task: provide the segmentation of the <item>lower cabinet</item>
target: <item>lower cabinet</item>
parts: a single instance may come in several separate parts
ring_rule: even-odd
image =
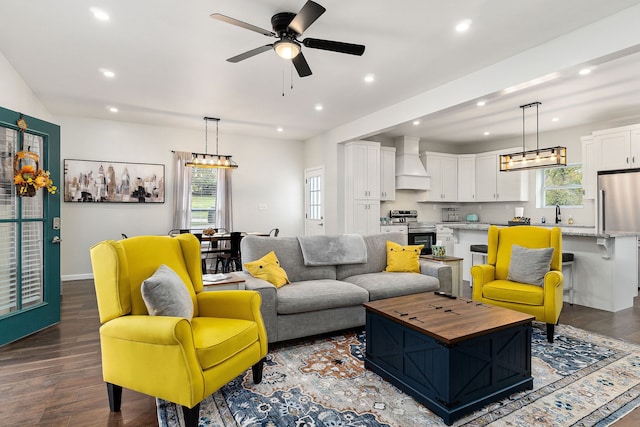
[[[354,200],[350,207],[347,207],[347,222],[346,227],[347,233],[364,234],[369,234],[380,233],[380,201],[364,200]]]

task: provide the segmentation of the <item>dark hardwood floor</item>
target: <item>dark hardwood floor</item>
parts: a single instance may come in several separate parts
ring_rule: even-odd
[[[99,338],[98,334],[99,322],[92,280],[64,282],[63,290],[61,322],[57,325],[0,348],[0,426],[157,426],[156,408],[154,398],[124,389],[121,412],[111,413],[108,407],[106,387],[102,380]],[[559,323],[568,324],[604,335],[640,344],[640,299],[636,298],[634,307],[617,313],[612,313],[565,304]],[[616,423],[616,427],[626,427],[640,425],[640,409]]]

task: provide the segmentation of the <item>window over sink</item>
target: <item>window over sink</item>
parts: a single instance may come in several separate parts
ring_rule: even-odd
[[[538,204],[541,207],[553,207],[557,205],[564,207],[583,207],[582,164],[574,164],[563,167],[559,167],[542,169],[538,171],[538,182],[541,183]]]

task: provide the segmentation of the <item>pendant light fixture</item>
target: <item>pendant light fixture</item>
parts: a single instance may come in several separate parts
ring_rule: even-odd
[[[189,167],[209,168],[232,169],[238,168],[238,166],[232,159],[232,155],[222,155],[218,153],[219,130],[219,118],[208,117],[204,116],[205,124],[205,153],[192,153],[192,159],[184,164]],[[216,121],[216,149],[215,154],[208,154],[208,121]]]
[[[520,106],[523,113],[523,121],[522,152],[500,155],[500,172],[506,172],[511,171],[562,166],[566,166],[566,147],[559,146],[540,149],[539,146],[538,112],[541,102],[535,102]],[[525,109],[536,106],[536,150],[525,151]]]

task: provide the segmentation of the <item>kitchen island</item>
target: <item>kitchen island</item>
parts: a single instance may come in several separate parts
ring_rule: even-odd
[[[572,268],[564,270],[565,276],[565,283],[569,283],[571,274],[575,275],[573,279],[574,289],[574,304],[614,312],[628,308],[633,306],[633,298],[638,295],[638,233],[598,233],[594,227],[570,226],[562,224],[562,251],[574,253],[575,261]],[[487,244],[487,231],[490,225],[507,226],[507,224],[467,223],[447,223],[443,225],[453,230],[454,256],[464,259],[463,280],[471,281],[470,269],[472,264],[470,248],[471,244]],[[535,226],[554,227],[554,224],[534,224]],[[481,263],[477,256],[474,262]]]

